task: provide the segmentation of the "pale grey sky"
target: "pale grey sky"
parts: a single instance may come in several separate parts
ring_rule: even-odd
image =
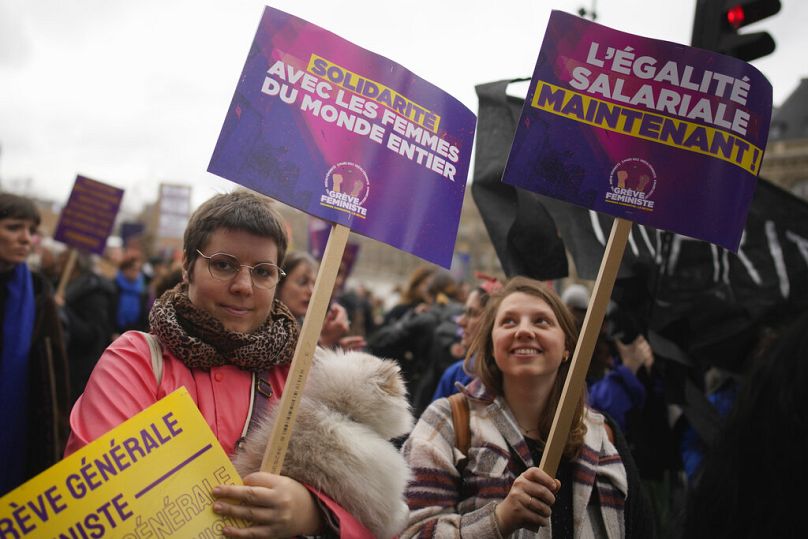
[[[206,172],[207,164],[265,3],[255,0],[0,0],[0,180],[4,189],[45,194],[64,202],[77,173],[126,189],[124,204],[130,210],[155,199],[160,181],[193,185],[195,204],[218,192],[231,189],[233,185]],[[591,8],[592,0],[529,1],[419,0],[390,3],[374,1],[275,0],[270,5],[317,24],[361,46],[395,61],[450,93],[476,112],[475,83],[531,75],[551,8],[575,13],[580,7]],[[808,1],[784,0],[781,13],[749,29],[770,30],[778,44],[775,54],[754,63],[773,83],[775,105],[780,104],[808,74],[808,66],[801,59],[808,48],[808,34],[803,27],[808,18]],[[689,44],[695,1],[645,0],[598,0],[598,22],[623,31]]]

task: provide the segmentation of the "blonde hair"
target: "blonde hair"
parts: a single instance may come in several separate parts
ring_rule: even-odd
[[[520,276],[508,280],[501,289],[492,293],[486,305],[476,333],[473,338],[466,356],[465,369],[479,378],[488,390],[500,396],[504,395],[502,373],[494,359],[492,333],[498,309],[505,298],[514,293],[524,293],[544,301],[552,309],[565,336],[565,348],[571,353],[575,348],[578,337],[578,330],[574,317],[555,292],[541,282]],[[561,364],[544,413],[539,424],[539,438],[546,442],[569,370],[571,361],[565,360]],[[583,421],[584,403],[583,391],[578,400],[573,417],[573,423],[563,454],[569,458],[577,455],[582,445],[586,428]]]

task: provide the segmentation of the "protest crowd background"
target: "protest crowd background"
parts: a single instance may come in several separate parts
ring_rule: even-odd
[[[808,429],[805,398],[799,393],[806,382],[804,360],[808,288],[808,78],[775,111],[767,152],[739,254],[669,233],[635,226],[587,377],[589,405],[611,416],[625,436],[654,509],[656,533],[662,537],[694,537],[708,529],[731,535],[726,511],[709,515],[709,505],[732,489],[724,503],[738,513],[766,510],[775,518],[785,512],[775,501],[759,502],[773,489],[761,486],[771,477],[798,488],[805,475],[795,458],[805,454]],[[505,95],[508,80],[477,86],[480,105],[473,179],[466,190],[452,267],[448,271],[359,235],[351,236],[332,301],[345,308],[350,324],[344,343],[399,361],[416,417],[437,397],[450,393],[453,386],[440,383],[445,371],[455,365],[454,375],[465,380],[457,367],[468,351],[464,336],[480,313],[479,298],[516,274],[540,280],[558,292],[581,324],[611,219],[500,183],[511,137],[501,134],[521,108],[521,102]],[[69,407],[81,393],[98,356],[115,337],[130,329],[148,331],[148,312],[155,299],[181,281],[181,239],[192,187],[167,183],[150,206],[137,213],[120,215],[103,256],[79,253],[63,294],[56,294],[70,250],[52,239],[60,203],[23,190],[15,193],[34,201],[41,218],[27,263],[50,290],[58,320],[53,343],[65,352],[70,392],[62,397]],[[292,305],[308,305],[323,241],[315,237],[319,224],[303,213],[277,203],[291,237],[290,258],[303,260],[306,276],[289,267],[283,288],[294,316],[302,318]],[[742,480],[747,472],[760,486],[757,493]],[[3,350],[9,347],[9,334],[3,334]],[[753,496],[762,506],[746,505]],[[33,410],[22,416],[33,422]]]

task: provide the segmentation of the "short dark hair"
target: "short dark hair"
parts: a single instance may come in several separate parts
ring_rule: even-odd
[[[282,219],[267,197],[245,190],[238,190],[233,192],[216,195],[201,205],[191,216],[184,235],[183,249],[187,271],[191,274],[195,261],[198,257],[197,249],[203,250],[214,232],[220,229],[248,232],[257,236],[273,239],[277,243],[278,253],[278,266],[282,265],[288,244],[287,234]]]
[[[17,219],[25,219],[33,221],[37,228],[40,224],[41,220],[39,212],[33,202],[28,198],[10,193],[0,193],[0,219],[12,218]]]

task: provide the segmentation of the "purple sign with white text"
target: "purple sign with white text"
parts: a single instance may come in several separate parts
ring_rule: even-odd
[[[451,96],[392,61],[361,48],[317,26],[283,12],[266,7],[207,170],[327,221],[343,224],[352,230],[447,267],[451,262],[468,171],[476,119],[473,113]]]
[[[743,61],[704,50],[617,31],[559,11],[552,12],[503,177],[504,182],[621,218],[714,243],[737,252],[767,141],[772,105],[772,86],[758,70]]]
[[[54,235],[54,239],[80,250],[101,255],[104,251],[122,200],[124,190],[81,176],[77,176],[67,204],[62,210]]]

